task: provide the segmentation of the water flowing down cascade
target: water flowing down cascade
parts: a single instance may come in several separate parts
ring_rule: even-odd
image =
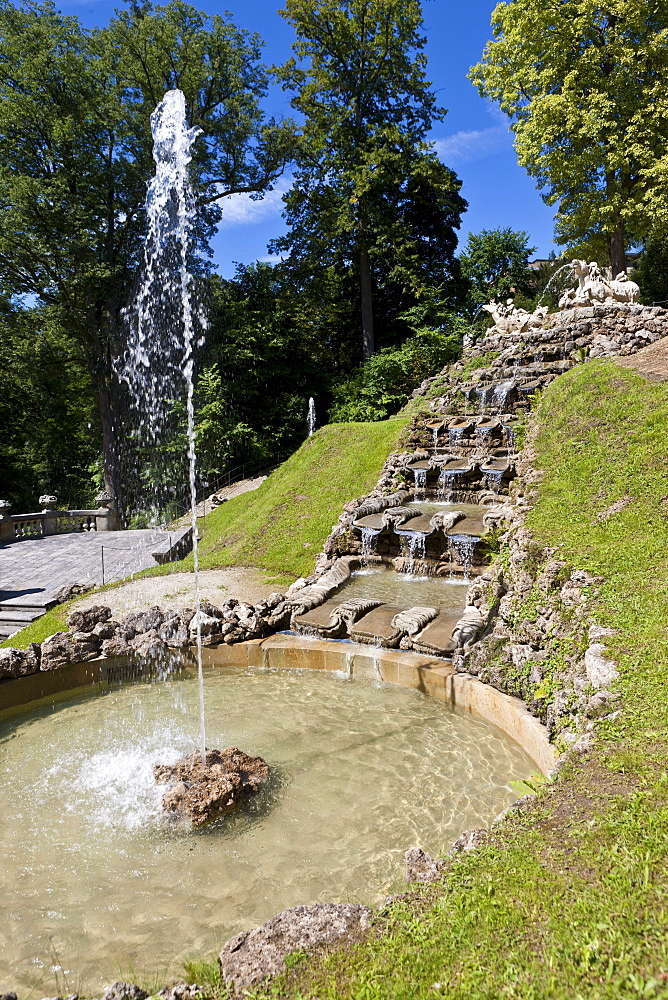
[[[504,474],[504,470],[485,470],[483,472],[486,488],[498,494]]]
[[[421,532],[405,530],[395,529],[396,534],[405,541],[408,553],[406,568],[406,573],[411,576],[414,572],[415,566],[417,560],[425,558],[426,550],[426,535]]]
[[[427,484],[427,469],[414,469],[415,490],[414,493],[415,499],[419,499],[423,497],[425,493]]]
[[[314,434],[316,423],[316,415],[314,399],[315,398],[311,397],[309,399],[307,420],[308,428],[308,436],[310,437]]]
[[[502,410],[506,403],[507,398],[514,387],[514,381],[506,381],[496,385],[493,391],[492,404],[500,411]]]
[[[463,470],[447,470],[445,469],[440,472],[437,487],[437,500],[440,502],[450,502],[454,491],[455,481],[457,477],[463,475]]]
[[[463,571],[465,581],[469,581],[473,563],[473,559],[476,546],[480,540],[478,536],[463,534],[451,534],[447,536],[448,546],[450,551],[453,568],[455,563],[459,564]]]
[[[460,447],[464,433],[465,427],[451,427],[448,432],[449,436],[449,447],[454,450]]]
[[[144,447],[164,443],[186,396],[187,445],[194,566],[201,749],[205,764],[205,739],[200,600],[196,511],[196,467],[193,370],[195,346],[201,346],[200,333],[205,327],[204,315],[194,305],[194,279],[189,270],[189,260],[193,247],[193,230],[196,212],[195,200],[188,174],[192,145],[202,130],[187,127],[185,97],[179,89],[167,92],[150,117],[156,173],[148,187],[146,202],[147,230],[139,287],[133,303],[125,314],[128,337],[127,349],[117,375],[127,384],[138,422],[138,433]]]
[[[490,447],[493,433],[493,427],[488,426],[476,427],[476,440],[478,447],[484,448],[485,447]]]
[[[362,558],[362,565],[366,566],[370,557],[376,553],[377,543],[378,537],[381,533],[381,529],[375,529],[367,527],[362,527],[361,532],[362,550],[361,554]]]

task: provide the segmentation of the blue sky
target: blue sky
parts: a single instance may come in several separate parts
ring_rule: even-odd
[[[450,110],[445,120],[437,125],[432,136],[441,159],[455,170],[463,182],[462,194],[470,204],[460,231],[460,249],[470,232],[506,226],[526,231],[538,257],[546,257],[553,248],[553,211],[544,204],[532,179],[518,166],[505,116],[494,106],[483,100],[467,78],[469,67],[479,60],[490,33],[490,16],[495,4],[486,0],[426,0],[423,4],[429,75],[441,104]],[[251,202],[246,196],[235,196],[223,203],[224,218],[213,244],[215,261],[221,274],[232,276],[235,262],[246,263],[267,258],[266,243],[283,232],[281,193],[290,185],[286,177],[260,202]],[[277,0],[230,0],[220,3],[210,0],[192,0],[194,5],[210,14],[229,11],[236,25],[259,33],[266,43],[264,51],[267,64],[283,62],[291,53],[293,31],[278,13],[281,5]],[[63,13],[77,16],[87,28],[106,23],[119,3],[107,0],[70,0],[59,5]],[[289,96],[275,86],[265,103],[269,114],[290,116]]]

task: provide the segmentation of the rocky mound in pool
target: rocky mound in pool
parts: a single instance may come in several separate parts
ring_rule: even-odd
[[[206,766],[202,760],[201,752],[195,752],[170,765],[154,765],[155,782],[169,786],[162,799],[163,807],[167,813],[190,820],[194,826],[202,826],[218,817],[236,809],[258,792],[268,779],[270,771],[266,762],[260,757],[252,757],[235,747],[230,747],[223,750],[206,750]]]

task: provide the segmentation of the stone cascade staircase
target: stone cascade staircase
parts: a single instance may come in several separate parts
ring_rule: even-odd
[[[0,643],[42,616],[56,601],[43,604],[31,603],[29,602],[17,604],[9,602],[0,602]]]
[[[314,609],[294,617],[292,624],[297,634],[320,638],[339,639],[346,638],[355,643],[370,645],[376,648],[399,648],[409,651],[449,658],[460,642],[477,634],[482,629],[483,619],[481,614],[463,607],[444,610],[421,606],[407,608],[399,605],[391,605],[375,600],[354,599],[347,601],[335,599],[327,601]]]
[[[427,395],[432,397],[437,412],[465,415],[498,415],[526,411],[530,408],[532,396],[559,375],[588,359],[628,356],[668,335],[668,310],[658,306],[616,303],[565,310],[549,315],[542,326],[523,331],[503,332],[493,327],[474,344],[466,348],[461,359],[440,374],[425,381],[413,395],[414,399]]]
[[[396,571],[440,575],[478,575],[489,560],[481,539],[501,521],[489,509],[507,503],[516,471],[516,428],[531,406],[532,397],[555,378],[589,358],[627,356],[668,335],[668,310],[622,302],[563,310],[522,331],[492,327],[477,342],[466,347],[460,360],[426,382],[411,397],[417,402],[424,401],[424,408],[412,418],[406,437],[406,451],[391,456],[378,487],[377,496],[392,490],[411,491],[399,507],[351,517],[345,539],[336,543],[338,553],[357,553],[369,562],[391,563]],[[415,502],[477,505],[481,513],[461,512],[454,522],[416,509]]]

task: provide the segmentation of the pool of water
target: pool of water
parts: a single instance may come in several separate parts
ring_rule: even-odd
[[[200,954],[212,957],[224,940],[290,906],[318,901],[379,902],[390,892],[403,890],[403,852],[416,844],[437,855],[463,830],[487,823],[517,796],[508,782],[527,776],[536,768],[520,748],[492,726],[416,692],[307,671],[219,669],[205,672],[208,746],[237,745],[268,760],[273,772],[271,787],[247,810],[196,833],[165,822],[161,813],[160,790],[152,781],[152,763],[172,761],[198,744],[197,685],[194,673],[185,670],[163,681],[146,681],[73,695],[0,723],[0,785],[3,807],[0,822],[3,856],[0,898],[0,985],[39,996],[78,991],[92,995],[116,977],[179,976],[181,960]]]
[[[461,511],[467,516],[482,516],[489,507],[482,505],[462,503],[461,504],[435,501],[431,502],[430,501],[410,501],[406,506],[411,507],[415,507],[418,512],[430,516],[438,512],[456,511]]]
[[[464,582],[461,577],[412,576],[387,569],[365,569],[352,572],[350,579],[337,590],[334,598],[345,599],[357,597],[365,597],[408,608],[415,606],[435,607],[441,610],[459,609],[463,611],[466,604],[466,595],[470,582]]]

